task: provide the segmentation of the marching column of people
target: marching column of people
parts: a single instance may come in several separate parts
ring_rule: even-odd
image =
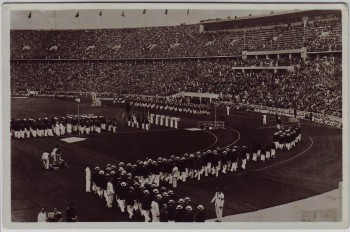
[[[105,201],[108,208],[115,208],[119,209],[120,213],[128,216],[129,220],[142,220],[146,222],[205,222],[205,214],[203,205],[193,205],[189,197],[181,198],[175,195],[174,191],[165,187],[161,187],[155,183],[151,184],[147,181],[140,183],[140,176],[134,176],[135,172],[129,164],[125,165],[121,162],[118,166],[109,164],[102,171],[98,166],[91,171],[89,167],[86,168],[86,178],[87,182],[91,182],[91,189],[86,188],[86,192],[92,192],[98,196],[101,200]],[[126,170],[131,171],[128,174]]]
[[[251,149],[244,146],[230,146],[221,149],[209,150],[205,152],[198,152],[195,154],[185,154],[181,157],[172,155],[169,159],[160,157],[156,161],[148,158],[144,161],[139,160],[134,164],[121,162],[117,165],[108,164],[104,170],[99,167],[95,167],[91,172],[90,168],[86,168],[86,181],[90,183],[86,185],[86,192],[90,192],[90,185],[93,192],[100,198],[106,201],[106,207],[111,208],[116,204],[121,212],[128,214],[130,221],[137,215],[141,215],[147,223],[149,221],[155,222],[164,221],[198,221],[197,217],[202,218],[204,216],[198,216],[199,212],[203,211],[203,206],[198,206],[195,213],[189,198],[179,198],[174,196],[173,190],[166,190],[166,187],[176,189],[179,182],[185,182],[189,180],[200,180],[204,177],[212,176],[216,177],[241,170],[246,170],[248,162],[264,162],[276,158],[277,150],[291,150],[301,139],[301,128],[299,124],[298,126],[282,129],[274,134],[272,142],[265,145],[255,142]],[[221,215],[221,206],[217,199],[213,199],[218,207],[217,214]]]
[[[81,135],[86,134],[96,133],[100,134],[102,130],[107,130],[113,132],[117,132],[117,119],[115,118],[106,119],[104,116],[86,115],[68,115],[65,117],[54,117],[50,119],[46,117],[44,118],[40,118],[34,119],[32,116],[28,119],[11,119],[10,126],[11,133],[11,137],[19,139],[40,137],[61,136],[73,134],[77,134]]]

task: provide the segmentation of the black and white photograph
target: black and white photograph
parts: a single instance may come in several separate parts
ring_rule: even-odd
[[[26,4],[2,4],[2,162],[2,220],[7,228],[19,228],[28,224],[32,228],[105,228],[180,228],[233,228],[237,225],[256,228],[271,227],[276,223],[282,227],[285,222],[292,228],[344,228],[348,226],[348,166],[347,149],[348,117],[348,9],[346,4],[249,4],[227,3],[223,4],[179,3],[170,4],[134,3]]]

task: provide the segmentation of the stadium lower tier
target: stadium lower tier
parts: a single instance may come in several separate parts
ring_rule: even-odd
[[[341,58],[327,57],[322,59],[290,60],[293,64],[298,63],[294,72],[286,71],[273,72],[265,71],[245,71],[233,69],[232,67],[239,66],[248,61],[238,60],[228,60],[218,61],[214,59],[203,61],[182,61],[178,62],[166,61],[161,61],[149,63],[92,61],[72,62],[11,62],[11,90],[13,94],[22,91],[34,90],[41,92],[86,92],[107,93],[111,95],[128,94],[161,95],[167,96],[183,91],[188,92],[219,93],[220,99],[230,101],[234,104],[247,104],[283,108],[294,108],[305,111],[316,112],[331,115],[341,116],[342,100],[342,84]],[[252,62],[263,65],[270,61],[265,59]],[[278,59],[270,62],[287,62]]]

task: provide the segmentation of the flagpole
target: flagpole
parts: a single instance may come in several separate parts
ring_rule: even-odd
[[[168,10],[166,8],[165,13],[166,21],[166,25],[168,28]]]
[[[55,22],[54,20],[55,29],[57,29],[56,21],[56,17],[57,11],[55,11],[55,15],[54,18]]]
[[[144,22],[144,27],[146,27],[146,11],[145,14],[143,15],[145,15],[144,20],[145,24]]]
[[[101,26],[100,26],[102,30],[103,24],[103,15],[101,10],[101,17],[100,15],[101,19]]]
[[[33,29],[33,26],[32,21],[33,15],[31,13],[30,21],[31,25],[31,29]]]
[[[124,15],[122,18],[122,28],[124,28]]]
[[[190,24],[189,12],[189,8],[187,11],[187,24]]]

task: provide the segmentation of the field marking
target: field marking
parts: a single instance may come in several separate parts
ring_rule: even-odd
[[[224,146],[226,147],[230,147],[229,146],[233,145],[239,141],[241,137],[241,135],[238,130],[234,129],[231,127],[225,126],[228,128],[232,130],[238,134],[238,138],[232,143],[228,145]]]
[[[290,161],[302,155],[310,149],[311,149],[314,143],[311,137],[308,138],[311,140],[311,143],[309,147],[305,150],[297,155],[292,157],[289,159],[282,161],[282,162],[271,165],[269,165],[269,166],[254,170],[252,171],[259,171],[267,169],[272,167],[277,166]]]
[[[230,127],[226,127],[237,133],[238,134],[238,138],[232,143],[228,144],[229,145],[224,146],[224,148],[228,147],[236,143],[240,140],[241,135],[240,134],[238,130],[237,132],[237,130]],[[216,135],[209,131],[203,130],[203,131],[211,134],[216,137],[215,138],[216,141],[214,143],[207,147],[203,149],[202,148],[202,152],[204,150],[206,150],[215,145],[218,141],[218,137]]]
[[[215,145],[218,141],[218,137],[214,134],[212,132],[206,131],[204,131],[214,136],[215,138],[215,142],[211,144],[212,145],[205,147],[207,148],[202,149],[202,151],[206,150]]]

